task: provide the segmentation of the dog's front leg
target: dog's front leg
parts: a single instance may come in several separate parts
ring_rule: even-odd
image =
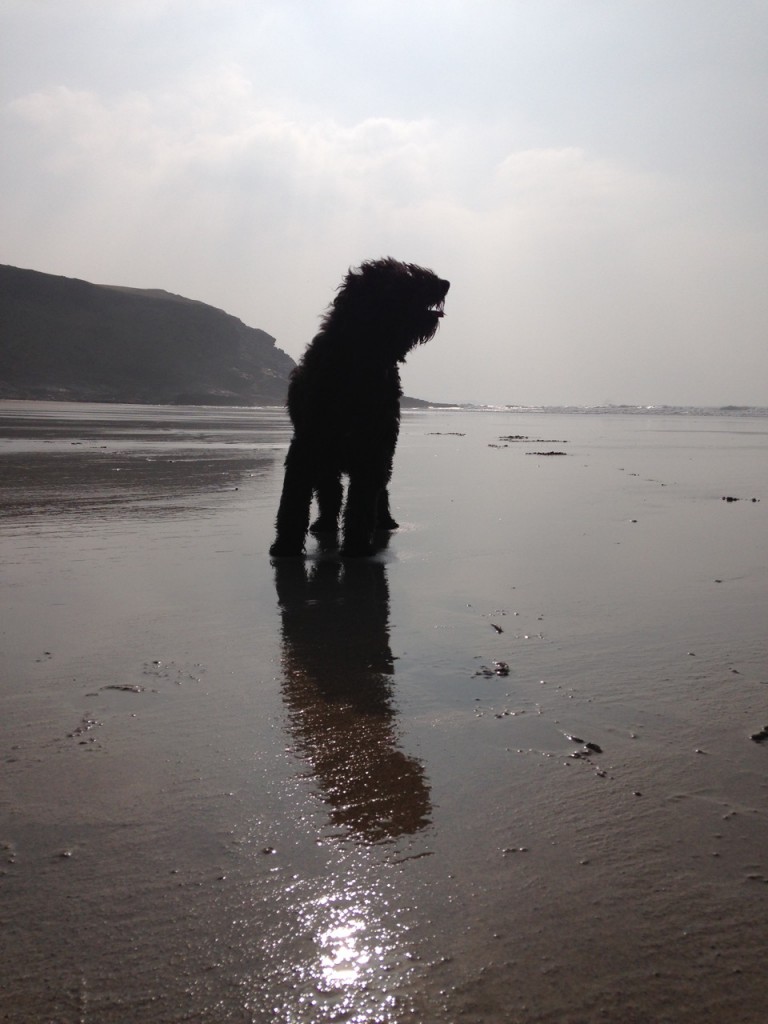
[[[318,506],[318,517],[309,528],[313,534],[330,533],[336,533],[338,526],[338,520],[343,498],[343,487],[341,481],[341,474],[332,470],[317,473],[315,490]]]
[[[384,487],[379,494],[376,521],[376,525],[377,529],[387,531],[397,530],[400,525],[394,520],[390,509],[388,488]]]
[[[282,493],[277,515],[275,540],[270,548],[270,555],[275,556],[297,556],[303,553],[305,539],[309,523],[309,514],[313,488],[312,481],[312,462],[311,455],[306,446],[294,438],[291,443],[285,462],[285,472]]]
[[[379,476],[366,471],[356,473],[352,471],[350,476],[344,515],[344,537],[341,554],[350,557],[360,557],[373,554],[376,549],[373,541],[373,537],[376,521],[381,484]]]

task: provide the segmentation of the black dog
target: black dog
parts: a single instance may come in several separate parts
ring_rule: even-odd
[[[343,525],[343,555],[358,556],[372,554],[374,529],[395,529],[397,525],[390,515],[387,490],[399,431],[401,386],[398,367],[412,348],[431,339],[438,328],[449,283],[427,269],[388,258],[365,263],[348,273],[321,324],[321,328],[290,377],[287,406],[295,430],[286,459],[283,489],[277,517],[277,536],[269,552],[274,556],[299,555],[303,552],[313,492],[317,497],[320,512],[312,532],[336,531],[343,496],[342,473],[349,478]]]

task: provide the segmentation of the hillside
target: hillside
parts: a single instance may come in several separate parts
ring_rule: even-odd
[[[49,399],[146,403],[231,404],[265,405],[283,403],[293,360],[276,346],[274,338],[209,305],[158,290],[145,290],[92,284],[88,282],[0,265],[0,398]]]

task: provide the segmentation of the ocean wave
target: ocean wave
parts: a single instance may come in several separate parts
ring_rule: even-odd
[[[504,412],[588,415],[626,415],[703,417],[768,418],[768,407],[732,405],[716,406],[648,405],[607,405],[584,406],[578,405],[532,406],[511,404],[500,405],[441,406],[445,410],[451,408],[482,412]]]

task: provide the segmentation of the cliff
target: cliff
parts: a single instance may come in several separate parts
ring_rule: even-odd
[[[49,399],[169,404],[258,405],[283,404],[293,360],[278,348],[269,335],[212,306],[163,291],[108,286],[0,265],[0,398]]]

